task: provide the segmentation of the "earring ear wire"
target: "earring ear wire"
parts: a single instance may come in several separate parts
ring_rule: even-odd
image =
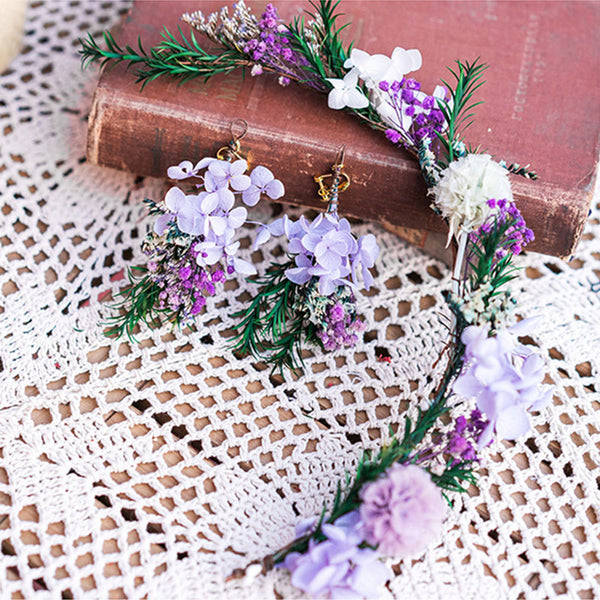
[[[337,214],[339,194],[345,191],[350,185],[350,177],[343,171],[344,167],[345,151],[345,145],[343,145],[338,152],[336,160],[332,168],[330,173],[314,176],[314,180],[319,186],[318,193],[322,201],[328,203],[327,214]],[[325,180],[331,178],[330,186],[327,186]]]
[[[230,131],[232,138],[228,145],[221,148],[217,151],[216,156],[219,160],[224,160],[231,162],[235,159],[244,159],[241,153],[241,148],[240,141],[246,134],[248,130],[248,123],[243,119],[236,119],[230,123]],[[236,134],[236,129],[240,131]]]

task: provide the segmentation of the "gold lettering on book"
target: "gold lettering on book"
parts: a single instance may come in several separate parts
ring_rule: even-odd
[[[525,35],[524,45],[517,85],[513,101],[513,106],[512,119],[522,121],[522,115],[527,98],[528,87],[541,79],[541,66],[536,63],[536,48],[539,34],[540,20],[539,14],[531,13]]]
[[[243,77],[239,72],[235,72],[228,75],[224,80],[219,82],[216,98],[219,100],[234,102],[238,101],[243,82]]]

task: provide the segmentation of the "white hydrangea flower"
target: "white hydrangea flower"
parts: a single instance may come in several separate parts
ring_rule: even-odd
[[[327,81],[331,83],[332,87],[328,97],[328,107],[337,111],[346,107],[357,109],[365,108],[369,105],[369,101],[358,86],[358,73],[356,69],[352,69],[341,79],[328,78]]]
[[[482,225],[492,210],[488,205],[487,201],[491,199],[505,199],[511,203],[513,197],[507,170],[496,162],[487,154],[468,154],[451,163],[442,173],[439,182],[431,192],[435,197],[434,206],[440,210],[442,215],[449,220],[449,232],[448,241],[460,231],[469,232]]]
[[[420,52],[416,49],[406,50],[400,47],[396,47],[393,52],[391,57],[380,54],[371,55],[366,52],[356,48],[352,50],[350,56],[343,65],[347,68],[351,68],[356,69],[360,77],[365,83],[369,89],[376,89],[379,83],[384,80],[389,82],[400,81],[408,73],[419,69],[422,64],[422,58]]]

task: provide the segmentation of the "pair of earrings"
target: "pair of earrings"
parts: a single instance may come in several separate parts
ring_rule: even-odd
[[[357,313],[356,296],[359,272],[367,289],[373,281],[370,272],[379,251],[374,235],[353,236],[348,221],[338,216],[339,195],[348,187],[350,180],[344,170],[344,148],[329,174],[316,176],[320,196],[328,208],[311,221],[302,216],[297,221],[285,216],[269,224],[255,223],[258,227],[253,246],[257,248],[274,236],[287,238],[286,260],[281,264],[274,264],[260,277],[252,264],[239,257],[239,232],[248,219],[247,207],[255,206],[264,195],[275,201],[284,195],[284,186],[267,167],[258,165],[248,173],[248,162],[242,157],[240,142],[248,129],[245,121],[236,121],[231,125],[232,141],[217,152],[216,157],[207,157],[194,164],[186,160],[168,169],[168,177],[180,184],[170,188],[161,202],[146,199],[150,214],[157,217],[141,248],[148,258],[147,266],[129,269],[129,284],[120,295],[120,314],[112,319],[108,334],[132,336],[140,320],[154,326],[167,322],[179,325],[188,325],[206,304],[206,297],[216,294],[218,286],[235,273],[254,277],[248,280],[259,286],[247,308],[233,315],[238,320],[233,348],[243,354],[251,354],[272,364],[274,369],[297,369],[302,367],[302,350],[305,343],[314,344],[328,351],[355,344],[364,325]]]

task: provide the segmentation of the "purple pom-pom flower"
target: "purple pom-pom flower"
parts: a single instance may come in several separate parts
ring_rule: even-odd
[[[361,494],[360,516],[363,522],[363,529],[366,541],[371,544],[377,545],[380,552],[396,558],[401,558],[422,552],[433,540],[439,536],[446,513],[446,504],[439,489],[426,471],[414,465],[404,465],[396,464],[389,469],[383,477],[363,487]]]

